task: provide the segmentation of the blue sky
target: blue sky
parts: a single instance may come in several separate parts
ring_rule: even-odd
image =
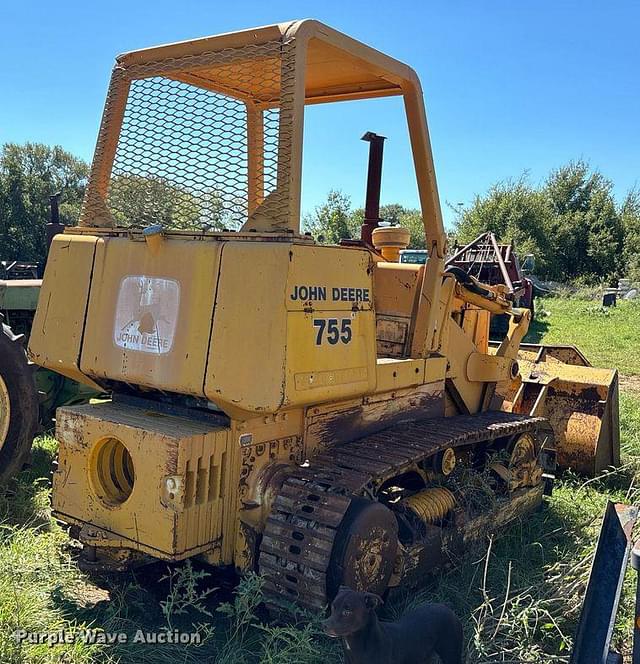
[[[111,67],[115,54],[142,47],[295,18],[315,17],[412,65],[421,77],[426,99],[437,175],[446,219],[453,218],[445,202],[466,204],[496,181],[528,171],[533,182],[541,181],[551,169],[576,158],[584,158],[614,181],[618,199],[640,180],[640,2],[627,0],[609,2],[554,0],[461,0],[384,3],[325,0],[321,2],[222,2],[187,0],[111,0],[107,2],[57,2],[0,0],[0,141],[38,141],[60,145],[84,158],[91,159]],[[358,139],[366,129],[388,136],[383,184],[383,201],[417,205],[416,189],[409,156],[405,121],[396,99],[315,107],[308,112],[305,129],[305,166],[303,186],[303,210],[310,211],[332,187],[344,190],[358,207],[364,198],[367,146]]]

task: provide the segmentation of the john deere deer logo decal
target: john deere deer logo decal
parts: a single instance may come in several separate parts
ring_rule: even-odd
[[[170,279],[134,275],[123,278],[120,286],[116,308],[114,331],[114,343],[124,349],[160,354],[168,353],[172,349],[178,315],[180,295],[180,287],[178,282]]]

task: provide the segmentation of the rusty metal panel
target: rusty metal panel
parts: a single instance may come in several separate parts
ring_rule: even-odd
[[[564,363],[540,350],[538,355],[546,357],[546,361],[532,362],[519,356],[519,360],[524,388],[521,393],[521,402],[513,405],[518,412],[534,412],[547,417],[550,421],[557,439],[558,465],[563,468],[570,467],[579,472],[592,476],[611,466],[618,466],[620,462],[618,375],[616,369],[600,369],[580,362],[581,354],[574,354],[572,348],[566,358],[576,363]],[[565,357],[564,351],[562,347],[560,356]]]
[[[387,392],[364,400],[345,409],[339,407],[323,410],[314,408],[308,410],[305,425],[305,451],[308,457],[324,446],[348,441],[389,428],[402,422],[429,417],[439,417],[444,415],[445,398],[444,393],[444,380],[396,391],[392,399]]]
[[[553,359],[566,364],[589,367],[592,365],[577,347],[567,344],[535,344],[525,343],[520,345],[520,351],[522,358],[531,361],[547,361],[547,359]]]
[[[402,358],[406,356],[407,343],[409,339],[410,318],[393,318],[386,316],[376,315],[376,330],[377,352],[378,356],[386,358]]]

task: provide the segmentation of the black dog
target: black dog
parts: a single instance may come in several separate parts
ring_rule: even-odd
[[[342,586],[332,604],[330,617],[324,622],[324,631],[329,636],[342,639],[346,661],[351,664],[426,664],[433,653],[437,653],[443,664],[461,664],[463,635],[461,622],[449,608],[441,604],[425,604],[408,612],[398,622],[379,622],[375,610],[383,601],[376,594],[357,592]]]

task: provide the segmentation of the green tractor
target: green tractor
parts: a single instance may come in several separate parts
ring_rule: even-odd
[[[92,390],[52,371],[37,367],[28,361],[26,347],[38,301],[41,283],[41,268],[40,264],[10,260],[0,262],[0,485],[4,484],[28,462],[34,437],[51,425],[57,407],[86,402],[97,394]],[[51,221],[47,226],[47,234],[50,239],[63,229],[58,216],[58,195],[51,196]]]

